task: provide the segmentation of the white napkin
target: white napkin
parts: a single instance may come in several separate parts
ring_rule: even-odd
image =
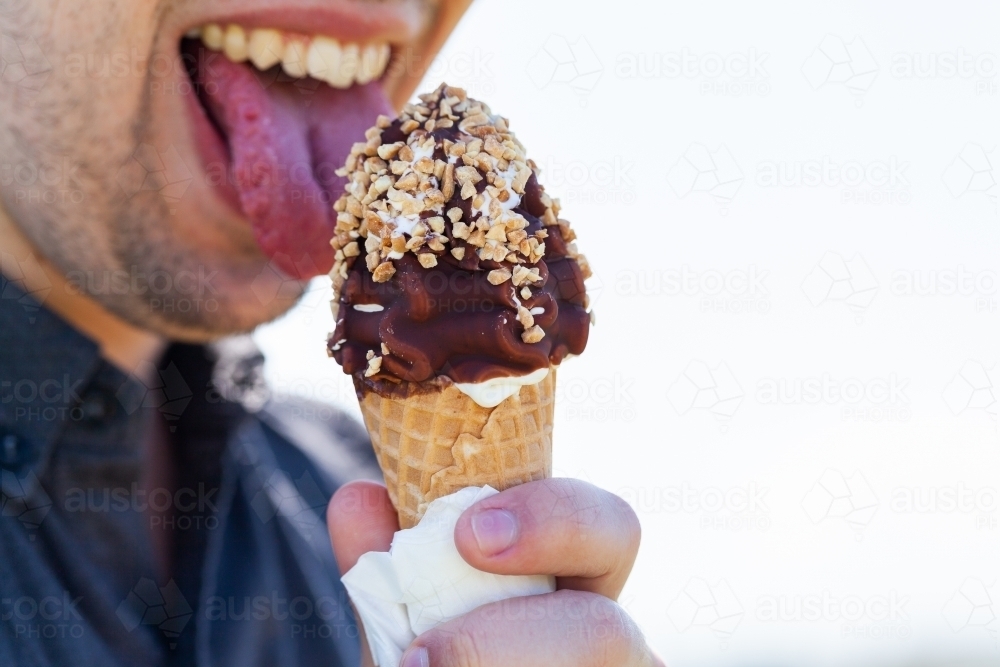
[[[473,504],[499,492],[488,486],[466,488],[430,503],[424,517],[414,528],[396,532],[389,552],[371,552],[364,554],[342,580],[360,616],[375,663],[380,667],[397,667],[405,650],[417,635],[485,604],[510,598],[548,593],[555,591],[555,579],[549,576],[510,576],[487,573],[474,569],[463,560],[454,543],[454,529],[460,514]]]

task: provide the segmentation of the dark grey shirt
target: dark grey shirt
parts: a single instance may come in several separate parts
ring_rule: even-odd
[[[172,345],[148,385],[103,361],[95,345],[24,293],[15,282],[0,278],[0,635],[0,665],[122,665],[275,666],[312,665],[353,667],[359,663],[358,633],[328,540],[324,517],[328,497],[346,480],[379,475],[364,429],[327,405],[270,396],[259,375],[261,355],[245,337],[209,347]],[[169,488],[141,489],[141,443],[158,419],[166,423],[176,475]],[[151,529],[171,532],[172,572],[158,577],[150,535]]]

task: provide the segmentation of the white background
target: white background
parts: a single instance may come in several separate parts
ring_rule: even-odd
[[[587,352],[560,369],[556,440],[556,472],[586,479],[630,499],[644,524],[643,549],[622,602],[671,665],[997,665],[1000,604],[1000,450],[996,422],[1000,325],[998,306],[1000,137],[1000,7],[993,2],[945,3],[919,10],[914,3],[666,3],[655,0],[571,3],[482,0],[470,12],[424,82],[463,85],[506,117],[543,171],[542,181],[562,203],[597,274],[590,287],[598,316]],[[350,383],[323,349],[331,323],[325,278],[288,317],[257,332],[273,387],[357,410]],[[828,386],[818,397],[794,389],[825,378]],[[688,272],[687,287],[670,279]]]

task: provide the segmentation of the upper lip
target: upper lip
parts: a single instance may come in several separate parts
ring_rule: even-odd
[[[176,30],[178,41],[187,31],[212,23],[221,25],[236,24],[246,29],[271,28],[286,32],[307,35],[326,35],[343,41],[356,43],[385,42],[393,44],[394,48],[407,47],[432,55],[437,51],[461,11],[455,12],[458,7],[465,8],[472,0],[280,0],[248,0],[241,3],[238,10],[213,9],[212,4],[203,3],[196,6],[205,9],[179,23]],[[385,76],[382,81],[383,89],[397,107],[404,103],[422,76],[422,72],[402,70]],[[449,24],[443,27],[441,20],[435,21],[435,16],[443,7]],[[428,60],[420,70],[430,64]],[[451,21],[447,15],[454,15]]]

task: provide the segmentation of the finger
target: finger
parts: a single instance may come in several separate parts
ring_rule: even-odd
[[[541,667],[653,667],[661,665],[653,655],[636,625],[616,603],[601,595],[576,591],[560,591],[553,594],[511,599],[483,606],[466,615],[448,622],[419,636],[403,656],[402,667]]]
[[[549,574],[559,577],[558,587],[598,593],[614,600],[618,597],[632,568],[638,549],[641,530],[636,514],[621,498],[581,481],[568,479],[550,479],[523,484],[481,501],[463,513],[456,526],[455,539],[459,552],[469,564],[480,570],[501,574]]]
[[[356,481],[342,486],[333,496],[327,510],[327,521],[333,549],[342,575],[353,567],[361,555],[370,551],[388,551],[394,534],[399,528],[397,516],[384,485],[369,481]]]

